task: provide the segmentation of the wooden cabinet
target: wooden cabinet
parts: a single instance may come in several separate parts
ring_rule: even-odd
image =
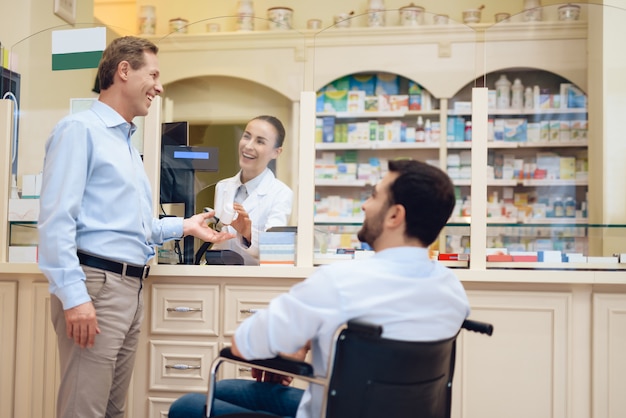
[[[216,277],[210,274],[212,267],[204,266],[190,269],[195,272],[193,276],[159,277],[147,279],[144,293],[146,312],[133,381],[128,416],[156,418],[166,416],[170,404],[181,395],[188,392],[206,393],[211,363],[221,348],[230,344],[230,339],[239,324],[257,310],[265,308],[274,297],[289,290],[289,286],[302,278],[298,277],[279,279],[271,278],[271,269],[253,269],[260,272],[267,271],[270,276],[242,279],[237,275],[238,267],[230,268],[227,277]],[[227,364],[220,372],[222,378],[250,378],[250,371]]]
[[[16,327],[17,307],[17,281],[9,281],[7,282],[0,282],[0,357],[2,360],[2,373],[0,373],[0,416],[5,417],[12,416],[14,397],[15,356]]]

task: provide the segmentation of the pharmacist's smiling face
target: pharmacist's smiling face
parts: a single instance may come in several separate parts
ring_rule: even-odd
[[[242,170],[243,177],[242,182],[245,182],[257,176],[266,168],[270,161],[278,157],[282,151],[282,147],[275,148],[278,134],[272,123],[259,119],[255,119],[248,123],[242,136],[239,143],[239,163]]]

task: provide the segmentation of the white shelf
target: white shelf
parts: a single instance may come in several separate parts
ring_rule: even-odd
[[[489,116],[532,116],[537,115],[560,114],[585,114],[589,111],[585,108],[556,108],[552,109],[491,109],[488,111]],[[453,110],[449,110],[448,113],[451,116],[471,116],[471,112],[457,112]]]
[[[319,215],[314,216],[314,224],[325,224],[346,225],[361,224],[365,218],[363,216],[343,217],[335,216]]]
[[[330,116],[339,119],[365,119],[388,118],[401,118],[415,116],[436,116],[440,114],[440,109],[434,109],[432,110],[411,110],[405,111],[401,110],[397,111],[379,111],[357,112],[316,112],[317,117],[326,117]]]
[[[489,141],[487,146],[494,149],[525,148],[552,148],[583,147],[588,147],[588,141],[572,141],[562,142],[558,141],[550,142],[518,142],[496,141]]]
[[[515,186],[519,185],[537,187],[560,186],[584,186],[588,185],[588,180],[576,180],[554,179],[487,179],[487,186]]]
[[[316,150],[390,150],[413,149],[439,149],[440,147],[439,143],[425,142],[397,142],[375,141],[364,143],[320,143],[316,143],[315,146]]]
[[[324,179],[315,179],[315,187],[321,186],[328,187],[364,187],[373,183],[363,180],[346,180]]]

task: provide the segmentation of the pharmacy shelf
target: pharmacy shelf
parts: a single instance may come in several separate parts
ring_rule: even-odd
[[[369,141],[371,142],[357,143],[338,143],[334,142],[320,143],[315,143],[315,148],[320,151],[327,150],[331,151],[334,150],[392,150],[415,149],[439,149],[440,145],[439,143],[429,142],[397,142],[375,141]]]
[[[326,187],[363,187],[374,184],[369,181],[352,179],[352,180],[323,179],[322,179],[315,179],[315,187],[321,186]]]
[[[364,218],[363,216],[352,216],[354,217],[338,216],[315,215],[314,219],[314,223],[317,225],[362,225]]]
[[[435,109],[431,110],[419,110],[397,111],[380,111],[358,112],[316,112],[317,117],[334,117],[338,119],[364,119],[387,118],[399,118],[417,116],[437,116],[441,113],[439,109]]]
[[[555,186],[588,186],[588,180],[577,180],[555,179],[487,179],[487,186],[516,186],[520,185],[523,186],[542,187]]]
[[[567,148],[584,147],[588,147],[588,141],[569,141],[565,142],[560,141],[540,142],[512,142],[504,141],[489,141],[487,147],[494,149],[505,149],[528,148]]]
[[[564,108],[536,109],[490,109],[488,114],[491,116],[520,116],[524,115],[528,116],[556,114],[584,114],[588,113],[587,108]],[[452,116],[471,116],[471,112],[449,110],[448,114]]]

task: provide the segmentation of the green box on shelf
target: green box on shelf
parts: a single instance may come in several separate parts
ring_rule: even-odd
[[[348,97],[348,90],[324,91],[324,110],[326,111],[343,112],[347,111]]]

